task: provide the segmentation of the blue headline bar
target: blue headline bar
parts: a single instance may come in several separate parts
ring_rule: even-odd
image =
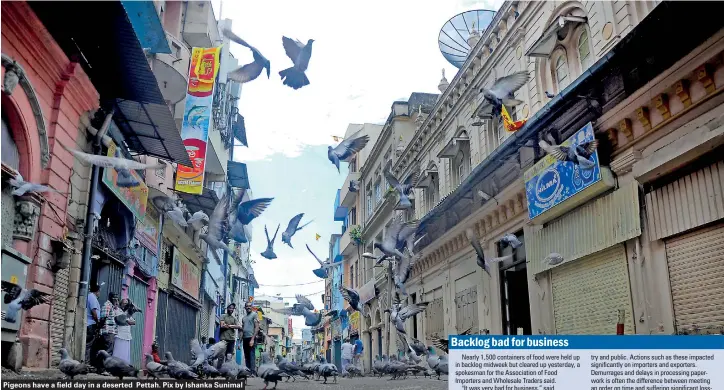
[[[688,335],[684,336],[668,335],[587,335],[553,336],[542,335],[524,336],[449,335],[449,349],[599,349],[618,349],[622,350],[651,349],[690,349],[712,350],[724,349],[724,336],[714,335]]]

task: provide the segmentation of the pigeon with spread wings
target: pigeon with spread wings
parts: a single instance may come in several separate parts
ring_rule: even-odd
[[[271,203],[274,198],[259,198],[243,202],[239,201],[238,206],[232,210],[232,214],[229,219],[230,229],[229,234],[231,238],[240,243],[245,243],[249,241],[244,226],[250,224],[252,220],[259,216]]]
[[[151,201],[156,208],[162,212],[165,212],[170,218],[173,222],[182,227],[186,227],[189,225],[184,217],[185,213],[181,207],[177,205],[175,201],[169,197],[164,195],[159,195],[152,198],[151,197]]]
[[[265,57],[255,48],[249,44],[244,40],[235,34],[228,28],[224,28],[222,31],[223,35],[230,39],[232,41],[246,47],[251,50],[254,60],[253,62],[249,63],[227,73],[227,78],[240,83],[245,83],[256,79],[265,68],[268,79],[270,76],[270,61]]]
[[[502,262],[508,259],[512,259],[511,255],[499,257],[491,258],[487,258],[485,255],[481,245],[479,239],[472,228],[468,228],[465,232],[467,238],[474,249],[476,253],[476,259],[477,265],[481,267],[489,275],[491,275],[490,269],[490,265],[498,262]]]
[[[215,207],[209,221],[207,232],[199,234],[199,238],[207,243],[216,261],[220,264],[222,263],[217,251],[218,250],[222,250],[233,257],[233,254],[229,247],[222,242],[224,238],[224,224],[227,217],[229,205],[229,197],[227,192],[222,198]]]
[[[3,301],[8,306],[3,319],[9,323],[16,323],[19,310],[28,310],[36,306],[50,303],[50,295],[35,289],[28,290],[8,281],[2,281],[1,287],[3,292],[5,293]]]
[[[285,243],[292,248],[291,239],[295,234],[297,232],[301,230],[313,221],[310,221],[300,227],[299,225],[304,214],[305,213],[301,213],[293,217],[291,220],[290,220],[286,229],[282,234],[282,242]]]
[[[365,147],[370,140],[369,136],[365,135],[360,137],[345,139],[338,145],[336,147],[328,146],[328,159],[335,165],[340,173],[340,161],[345,161],[357,153]]]
[[[429,303],[430,302],[423,302],[411,304],[405,307],[401,304],[398,297],[392,307],[392,309],[385,309],[385,312],[390,312],[390,320],[394,325],[399,333],[406,334],[405,325],[404,327],[405,321],[415,315],[424,311]]]
[[[413,189],[417,183],[419,177],[417,173],[414,173],[407,178],[405,182],[401,184],[395,176],[390,172],[389,168],[385,168],[383,171],[384,176],[389,185],[399,194],[399,208],[408,209],[412,207],[412,204],[409,198]]]
[[[308,66],[312,51],[313,39],[309,39],[306,45],[297,40],[293,40],[287,37],[283,37],[283,46],[287,55],[293,62],[293,66],[279,72],[284,84],[296,90],[310,84],[305,72]]]
[[[280,309],[276,309],[272,308],[272,311],[286,315],[293,316],[301,316],[305,318],[305,326],[314,327],[320,324],[323,317],[322,313],[315,313],[313,304],[308,298],[300,294],[296,294],[296,299],[298,303],[293,304],[291,307],[287,307]]]
[[[594,168],[595,164],[591,158],[595,152],[598,146],[598,140],[595,140],[579,144],[573,144],[569,147],[558,145],[551,145],[541,139],[538,145],[550,155],[562,162],[569,161],[586,169]]]
[[[306,245],[308,251],[312,254],[319,264],[320,268],[313,270],[313,273],[318,277],[322,279],[326,279],[328,277],[328,273],[327,269],[331,267],[331,263],[321,261],[319,257],[314,253],[308,245]]]
[[[450,352],[449,351],[449,341],[448,339],[440,338],[436,338],[434,339],[433,340],[433,345],[446,353]],[[468,328],[468,329],[461,333],[459,334],[462,335],[467,335],[471,333],[472,329],[473,328]]]
[[[264,230],[266,237],[267,243],[267,247],[265,251],[261,253],[261,256],[271,260],[277,258],[277,255],[274,253],[273,248],[276,237],[280,227],[280,225],[279,224],[274,234],[273,238],[270,239],[269,236],[266,225],[264,226]]]
[[[489,113],[493,118],[497,117],[501,120],[502,105],[504,104],[509,107],[513,107],[522,104],[522,102],[514,98],[514,93],[528,82],[530,77],[527,71],[520,71],[497,79],[489,89],[481,88],[480,92],[483,96],[483,102],[473,114],[479,116],[484,116]]]

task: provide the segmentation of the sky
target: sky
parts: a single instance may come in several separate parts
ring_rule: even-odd
[[[438,33],[447,20],[461,12],[478,9],[499,9],[503,0],[476,1],[472,0],[409,0],[352,2],[330,1],[230,1],[212,0],[216,18],[232,19],[232,30],[261,52],[271,63],[271,76],[268,80],[264,72],[258,79],[243,85],[239,105],[240,113],[244,116],[249,147],[235,147],[234,159],[247,163],[253,197],[274,197],[272,204],[253,224],[251,252],[256,277],[261,287],[255,294],[292,296],[296,293],[315,295],[309,297],[317,307],[322,307],[321,295],[325,283],[312,274],[316,261],[305,249],[306,242],[322,260],[327,259],[330,234],[341,232],[341,222],[333,222],[333,208],[336,191],[344,182],[346,167],[339,174],[326,157],[327,145],[334,145],[332,135],[343,136],[349,123],[383,123],[388,116],[393,101],[407,99],[412,92],[437,93],[443,69],[449,82],[458,70],[445,60],[438,47]],[[292,65],[282,46],[282,35],[304,42],[311,38],[315,40],[307,74],[311,84],[295,91],[282,84],[278,72]],[[294,250],[281,243],[281,234],[291,217],[302,212],[306,213],[302,221],[315,220],[292,239]],[[282,224],[274,247],[278,259],[268,260],[258,255],[267,248],[264,233],[265,223],[273,236],[277,224]],[[232,43],[230,49],[241,65],[251,62],[253,57],[248,49]],[[302,317],[293,317],[296,338],[300,337],[304,322]],[[267,285],[296,285],[287,287],[272,287]],[[314,240],[317,233],[323,236],[319,241]]]

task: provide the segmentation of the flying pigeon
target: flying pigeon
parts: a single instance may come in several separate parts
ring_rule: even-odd
[[[176,361],[173,357],[170,351],[166,351],[165,355],[167,362],[168,375],[175,379],[197,379],[198,375],[193,372],[189,366],[182,362]]]
[[[313,221],[310,221],[300,227],[299,224],[304,214],[305,213],[301,213],[293,217],[291,220],[290,220],[286,229],[282,234],[282,242],[285,243],[292,248],[291,239],[295,233],[301,230]]]
[[[382,243],[374,243],[373,247],[380,250],[383,254],[376,259],[376,264],[380,264],[386,257],[394,257],[401,259],[403,255],[400,246],[402,242],[402,250],[409,239],[414,236],[417,230],[418,225],[417,221],[413,222],[403,223],[400,217],[396,217],[386,231]]]
[[[161,374],[167,373],[167,367],[162,364],[155,362],[151,354],[145,354],[145,370],[147,377],[152,377],[158,379]]]
[[[399,332],[398,331],[396,339],[398,350],[404,354],[411,360],[415,363],[420,363],[421,359],[416,352],[411,346],[407,338],[407,335]]]
[[[400,207],[407,209],[412,208],[412,204],[410,201],[409,196],[412,192],[412,190],[416,184],[419,176],[415,173],[408,177],[404,184],[401,184],[393,174],[389,170],[389,168],[385,168],[383,172],[385,178],[389,185],[398,193],[400,200],[399,199]]]
[[[416,261],[404,250],[403,256],[394,263],[393,270],[393,282],[396,287],[402,295],[408,295],[405,288],[405,284],[411,274],[412,268]]]
[[[306,246],[308,250],[314,257],[320,265],[320,268],[313,270],[313,273],[318,277],[322,279],[326,279],[328,276],[328,268],[332,266],[333,265],[329,262],[322,262],[316,254],[310,249],[308,245],[306,245]]]
[[[182,208],[175,203],[169,196],[159,195],[152,198],[151,197],[151,201],[157,209],[161,211],[166,213],[173,222],[180,226],[186,228],[188,224],[185,217],[185,213]]]
[[[339,289],[343,298],[349,303],[351,308],[358,312],[362,313],[364,306],[360,303],[360,299],[359,294],[356,290],[352,289],[348,289],[341,285],[340,285]]]
[[[491,275],[490,270],[490,264],[498,262],[502,262],[512,258],[511,255],[499,257],[491,258],[486,258],[484,254],[483,250],[478,238],[472,229],[468,228],[465,232],[467,238],[474,249],[476,253],[476,259],[477,265],[481,267],[489,275]]]
[[[406,335],[406,331],[404,325],[405,321],[409,318],[415,315],[424,311],[429,302],[422,302],[409,305],[405,307],[402,307],[402,304],[398,302],[392,304],[392,310],[386,308],[385,312],[390,312],[390,320],[395,326],[398,332]]]
[[[515,249],[519,248],[522,244],[518,238],[515,235],[511,233],[506,233],[499,241],[505,245],[509,246],[513,249]]]
[[[286,54],[293,62],[293,66],[278,72],[284,84],[296,90],[309,84],[309,80],[304,72],[306,71],[311,57],[312,49],[313,39],[309,39],[306,45],[297,40],[293,40],[283,36],[283,44]]]
[[[114,170],[117,172],[116,185],[122,188],[130,188],[138,186],[141,183],[135,178],[134,178],[130,170],[126,168],[118,168]],[[114,155],[115,158],[123,158],[120,152],[120,148],[116,148]]]
[[[483,108],[477,110],[476,114],[480,115],[480,111],[491,109],[490,113],[493,117],[497,117],[502,120],[501,112],[503,103],[509,107],[520,105],[522,102],[514,98],[514,93],[528,82],[530,77],[527,71],[520,71],[501,78],[497,79],[489,89],[481,88],[480,92],[482,93],[485,100]]]
[[[598,146],[598,140],[595,140],[580,144],[573,144],[569,147],[558,145],[550,145],[545,141],[540,139],[539,143],[540,147],[553,157],[562,162],[569,161],[586,169],[594,168],[595,164],[591,158]]]
[[[229,28],[224,28],[222,31],[223,35],[230,39],[232,41],[250,49],[253,55],[254,61],[227,73],[227,78],[240,83],[245,83],[254,80],[261,74],[262,70],[266,69],[266,73],[268,78],[270,77],[270,61],[261,54],[258,50],[236,35]]]
[[[59,191],[47,186],[24,181],[24,179],[20,173],[16,173],[15,177],[8,180],[9,184],[15,188],[12,192],[12,195],[18,196],[22,196],[29,192],[40,193],[48,192],[52,192],[59,193]]]
[[[106,350],[102,350],[97,353],[103,358],[103,366],[107,372],[121,380],[125,377],[137,377],[139,372],[134,366],[117,357],[110,355]]]
[[[278,230],[279,232],[280,225],[279,224],[277,228],[272,239],[270,239],[268,233],[266,225],[265,225],[264,229],[267,241],[267,247],[265,251],[261,253],[261,257],[262,256],[270,260],[278,258],[277,257],[273,250],[274,243],[277,236]]]
[[[223,236],[223,225],[226,220],[228,207],[229,205],[228,194],[226,193],[215,207],[209,221],[207,232],[199,234],[199,238],[207,243],[210,248],[213,255],[218,264],[222,263],[217,252],[218,250],[222,250],[233,256],[229,247],[222,242]]]
[[[360,137],[347,139],[343,140],[340,144],[333,148],[332,146],[328,146],[328,158],[337,168],[340,173],[340,162],[348,159],[360,151],[366,146],[370,139],[368,135],[365,135]]]
[[[191,225],[196,231],[202,228],[204,224],[209,224],[209,217],[202,210],[198,210],[186,221],[188,225]]]
[[[112,157],[89,154],[77,150],[71,149],[61,143],[60,145],[69,152],[79,159],[89,164],[107,168],[112,168],[117,170],[121,169],[134,170],[143,170],[164,168],[166,165],[165,163],[151,164],[142,163],[137,161],[120,157]]]
[[[62,347],[59,351],[61,358],[58,367],[58,369],[72,380],[78,375],[83,375],[88,373],[88,367],[87,365],[76,360],[71,359],[66,349]]]
[[[9,323],[15,323],[17,320],[18,312],[21,310],[28,310],[38,305],[49,303],[49,294],[39,291],[35,289],[27,290],[13,283],[6,281],[2,281],[1,287],[3,292],[5,292],[3,301],[8,306],[6,311],[4,320]]]
[[[314,327],[321,323],[322,317],[323,317],[321,313],[313,313],[314,307],[311,301],[306,297],[296,293],[296,299],[298,303],[296,303],[290,307],[285,307],[281,309],[272,309],[272,311],[290,316],[303,316],[305,319],[305,325],[309,327]]]
[[[435,338],[437,339],[433,339],[433,345],[446,353],[450,352],[449,351],[449,341],[448,339],[440,338]],[[468,335],[472,332],[472,327],[464,331],[465,332],[460,333],[460,335]]]
[[[562,255],[561,255],[557,253],[550,253],[543,261],[549,265],[552,266],[557,265],[561,263],[565,260]]]
[[[252,220],[260,215],[271,203],[274,198],[259,198],[243,202],[241,202],[236,210],[236,217],[239,222],[243,225],[248,225]]]
[[[259,375],[264,381],[265,385],[264,389],[266,389],[269,382],[273,382],[274,386],[273,389],[275,389],[279,380],[288,375],[278,367],[272,362],[270,357],[268,353],[264,352],[262,355],[262,362],[257,371]]]

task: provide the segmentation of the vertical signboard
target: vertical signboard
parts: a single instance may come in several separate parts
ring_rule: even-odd
[[[134,170],[127,170],[120,173],[114,168],[108,167],[104,169],[102,181],[115,196],[129,209],[139,222],[143,222],[146,214],[148,195],[148,187],[144,182],[140,175]],[[121,157],[120,153],[116,153],[118,147],[111,141],[107,154],[108,157]]]
[[[199,300],[200,276],[199,268],[195,265],[175,247],[173,249],[173,269],[171,275],[171,283],[195,299]]]
[[[183,141],[192,163],[192,167],[178,166],[175,186],[176,190],[192,194],[202,194],[203,186],[208,136],[211,120],[215,81],[219,67],[220,47],[212,48],[198,48],[194,47],[192,53],[188,86],[181,132]]]

